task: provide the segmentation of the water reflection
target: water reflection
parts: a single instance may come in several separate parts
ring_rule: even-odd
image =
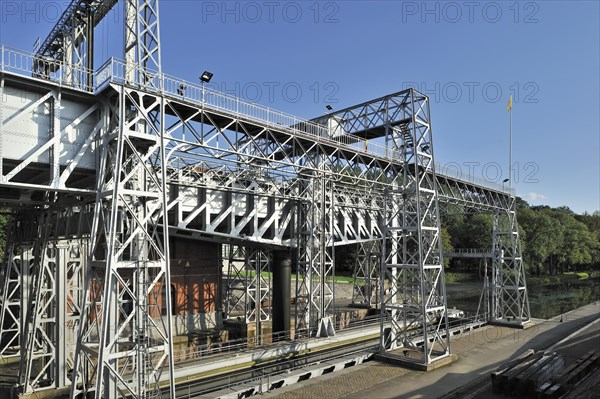
[[[569,311],[591,303],[600,299],[600,281],[585,280],[587,281],[566,283],[549,285],[529,285],[528,289],[531,314],[532,318],[537,318],[548,319]],[[469,286],[459,289],[450,289],[447,297],[449,309],[454,307],[469,312],[476,313],[481,294],[481,287]]]

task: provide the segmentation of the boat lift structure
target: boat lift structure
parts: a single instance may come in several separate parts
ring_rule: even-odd
[[[118,0],[74,0],[35,54],[1,46],[0,77],[0,204],[11,210],[9,242],[1,274],[0,323],[0,359],[19,359],[19,391],[24,394],[50,389],[69,390],[72,397],[155,397],[166,382],[174,398],[173,321],[163,310],[172,308],[170,249],[178,239],[217,243],[223,247],[230,278],[221,309],[225,318],[237,314],[250,324],[273,319],[273,331],[289,331],[293,327],[298,337],[333,334],[335,246],[353,244],[360,246],[355,275],[362,289],[354,301],[381,308],[381,354],[401,347],[414,349],[416,363],[427,365],[451,355],[439,220],[445,205],[457,205],[468,211],[494,213],[491,322],[520,326],[531,320],[515,210],[515,192],[455,171],[442,171],[435,163],[429,98],[411,88],[306,121],[163,73],[162,66],[158,0],[123,0],[125,32],[124,60],[113,58],[94,70],[94,28],[116,4]],[[271,286],[284,299],[289,291],[291,263],[297,272],[294,320],[290,321],[288,301],[271,313],[256,305],[271,298]]]

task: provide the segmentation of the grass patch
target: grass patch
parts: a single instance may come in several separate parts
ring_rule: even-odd
[[[340,276],[336,275],[335,277],[330,276],[326,277],[328,282],[334,281],[338,283],[353,283],[353,276]],[[240,273],[240,276],[249,278],[257,276],[255,271],[244,271]],[[273,279],[272,273],[266,272],[261,272],[261,276],[265,279]],[[291,279],[296,279],[296,274],[291,274]]]
[[[474,275],[470,273],[454,272],[445,272],[445,282],[448,283],[461,283],[474,281],[478,280],[474,277]]]
[[[566,272],[562,274],[542,276],[529,276],[527,279],[527,285],[551,285],[572,282],[579,281],[583,281],[600,277],[600,272],[596,271],[591,271],[589,272]]]
[[[328,276],[327,280],[330,281],[334,281],[340,283],[353,283],[353,277],[351,276],[336,276],[338,275],[334,276],[336,277]]]

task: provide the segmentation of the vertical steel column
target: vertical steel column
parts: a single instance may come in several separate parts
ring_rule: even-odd
[[[297,264],[295,302],[295,331],[297,336],[309,334],[311,326],[316,325],[316,320],[313,320],[312,299],[313,284],[312,277],[312,266],[315,249],[313,239],[313,232],[315,228],[314,213],[315,202],[313,185],[316,183],[311,179],[300,182],[301,194],[305,199],[298,203],[297,226],[298,237],[297,254]]]
[[[157,79],[154,74],[162,72],[161,65],[159,15],[158,0],[126,0],[125,5],[125,30],[124,34],[125,58],[127,68],[126,75],[126,81],[131,84],[135,83],[143,87],[149,87],[160,90],[162,83],[161,79]]]
[[[0,363],[5,359],[18,357],[22,348],[21,342],[21,312],[24,308],[21,303],[23,286],[21,284],[25,267],[24,265],[23,242],[19,243],[17,236],[17,228],[19,224],[14,214],[10,218],[4,259],[2,261],[2,267],[0,279],[0,286],[2,290],[0,301]]]
[[[245,262],[246,260],[245,247],[231,244],[224,244],[225,249],[223,252],[227,265],[227,274],[223,308],[225,312],[226,318],[234,318],[241,315],[246,315],[247,303],[247,285],[248,276],[246,272]]]
[[[171,309],[171,289],[161,289],[170,286],[165,153],[166,139],[164,135],[164,100],[160,97],[150,104],[142,102],[144,93],[120,87],[119,92],[107,113],[112,116],[105,126],[112,126],[116,131],[106,132],[100,169],[99,184],[94,223],[92,257],[93,270],[101,279],[92,279],[90,285],[86,284],[90,296],[78,340],[77,373],[81,373],[82,389],[84,393],[96,390],[96,397],[115,397],[127,395],[138,398],[159,394],[161,378],[165,372],[173,398],[174,392],[171,315],[161,315],[161,308]]]
[[[291,299],[290,293],[291,281],[291,260],[289,251],[279,250],[273,252],[273,304],[272,308],[273,314],[273,333],[285,334],[289,332],[291,327],[290,323]]]
[[[248,275],[247,295],[248,301],[246,308],[246,324],[255,323],[256,327],[256,336],[257,344],[261,343],[262,335],[261,329],[262,327],[262,322],[271,319],[271,266],[272,262],[271,251],[259,248],[248,248],[246,252],[246,272]]]
[[[440,224],[428,97],[412,89],[407,92],[405,111],[411,119],[407,127],[393,130],[394,149],[400,150],[403,155],[403,174],[399,190],[391,190],[387,193],[386,204],[389,208],[385,230],[386,246],[385,273],[391,281],[390,294],[382,296],[383,302],[382,318],[387,311],[391,316],[391,331],[384,335],[380,350],[384,352],[399,346],[405,347],[410,355],[406,360],[425,365],[449,355],[450,349],[440,230]]]
[[[303,194],[307,197],[299,206],[299,214],[298,267],[296,289],[296,332],[300,334],[308,334],[317,328],[324,318],[326,323],[330,323],[327,316],[334,301],[334,283],[333,279],[334,267],[334,249],[333,245],[334,207],[333,183],[325,173],[321,171],[320,175],[315,175],[306,183]]]
[[[32,288],[28,301],[23,333],[23,344],[26,348],[22,351],[19,372],[19,383],[24,393],[31,393],[41,384],[50,385],[56,388],[59,380],[56,374],[64,370],[57,370],[56,357],[56,352],[59,345],[59,322],[58,295],[56,276],[57,271],[56,228],[58,213],[47,208],[41,213],[38,231],[38,235],[33,245]]]
[[[68,374],[73,364],[75,319],[81,306],[81,296],[74,293],[81,289],[82,257],[85,257],[85,246],[81,243],[84,212],[80,209],[76,213],[73,208],[66,208],[58,211],[47,210],[41,215],[37,233],[38,237],[33,247],[31,265],[27,261],[22,262],[23,276],[30,279],[31,284],[25,286],[21,293],[25,303],[23,315],[23,339],[19,377],[21,389],[25,394],[46,389],[69,387],[70,382]],[[71,229],[75,218],[79,218],[76,230]]]

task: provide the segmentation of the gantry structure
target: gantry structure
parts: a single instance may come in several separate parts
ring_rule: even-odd
[[[158,0],[123,0],[125,20],[124,60],[112,58],[98,68],[93,67],[94,28],[118,0],[73,1],[35,54],[2,46],[0,69],[0,202],[11,211],[9,241],[2,270],[0,314],[0,358],[19,358],[19,389],[24,394],[46,389],[63,389],[73,397],[155,397],[165,390],[174,398],[173,321],[160,310],[171,308],[170,243],[179,237],[222,243],[229,276],[222,310],[225,315],[241,315],[248,324],[268,320],[272,313],[256,305],[270,298],[270,291],[290,282],[290,274],[271,282],[268,272],[278,273],[279,266],[292,261],[296,270],[294,326],[298,338],[331,334],[335,309],[335,246],[354,244],[358,246],[355,302],[381,308],[381,353],[401,347],[414,350],[413,361],[426,365],[451,355],[439,218],[446,205],[459,205],[463,210],[494,213],[491,322],[521,326],[530,319],[513,192],[463,174],[440,171],[435,162],[429,98],[415,89],[404,90],[307,121],[162,73]]]

